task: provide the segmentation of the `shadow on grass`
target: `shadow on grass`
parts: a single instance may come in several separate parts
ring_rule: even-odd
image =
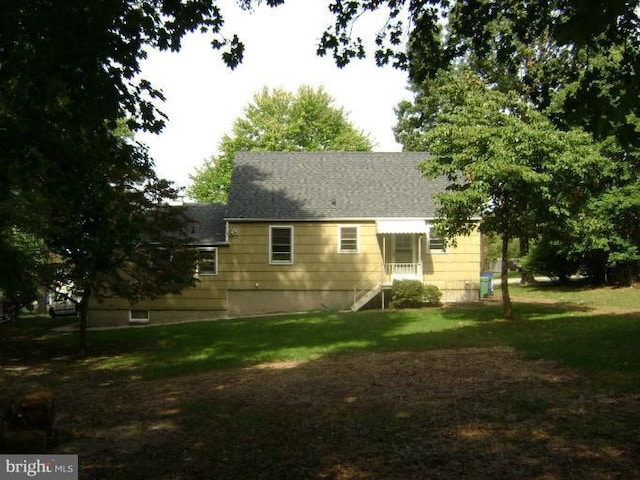
[[[319,313],[193,323],[178,325],[90,332],[91,356],[84,361],[97,374],[114,379],[159,378],[281,361],[308,362],[322,357],[356,352],[448,349],[503,345],[518,349],[528,357],[549,360],[588,372],[629,374],[637,380],[640,369],[640,357],[636,353],[640,338],[640,320],[625,315],[599,314],[583,306],[518,303],[514,305],[519,319],[512,321],[500,320],[501,306],[493,304],[404,311],[371,311],[356,313]],[[55,352],[57,347],[67,352],[73,344],[73,335],[41,336],[36,342],[39,355]],[[23,347],[15,347],[26,355],[34,352]]]
[[[120,377],[157,378],[278,361],[310,361],[324,356],[355,352],[441,349],[501,345],[511,346],[524,352],[528,357],[546,359],[589,372],[640,372],[640,356],[635,354],[640,340],[640,320],[625,315],[599,314],[583,306],[516,303],[517,320],[507,322],[500,319],[501,305],[492,304],[403,311],[369,311],[357,313],[318,313],[193,323],[178,325],[90,332],[90,357],[86,360],[91,368],[107,376]],[[35,362],[71,354],[75,346],[75,334],[46,334],[53,324],[48,319],[33,319],[10,325],[0,325],[4,362],[18,361]]]
[[[516,304],[516,308],[520,320],[508,321],[496,321],[477,325],[464,330],[478,338],[478,342],[491,338],[497,344],[511,346],[521,351],[529,358],[549,360],[588,373],[600,373],[604,375],[629,374],[628,387],[637,386],[640,379],[640,357],[635,353],[640,342],[640,318],[625,314],[603,314],[584,307],[554,306],[531,304]],[[457,319],[459,314],[447,313]]]
[[[351,480],[375,478],[403,479],[566,478],[634,478],[638,467],[637,429],[640,410],[633,397],[602,397],[573,375],[544,362],[527,362],[508,348],[479,348],[462,350],[390,352],[385,355],[332,356],[291,365],[212,372],[201,376],[187,376],[110,386],[103,389],[111,395],[89,391],[87,397],[71,401],[80,405],[80,419],[75,422],[92,425],[82,440],[65,446],[70,451],[81,452],[84,479],[203,478],[231,479],[246,478],[283,479],[322,478]]]
[[[638,400],[640,320],[626,315],[602,315],[586,308],[517,303],[518,321],[500,321],[501,306],[495,304],[409,311],[312,314],[210,322],[90,333],[92,357],[59,359],[57,369],[46,374],[57,383],[61,401],[61,424],[74,435],[59,447],[59,453],[80,453],[83,479],[200,478],[254,478],[277,479],[322,478],[358,479],[373,478],[413,479],[492,478],[632,478],[638,471],[640,408]],[[75,340],[75,335],[47,334],[47,323],[34,323],[31,330],[13,329],[2,341],[14,344],[11,351],[23,359],[40,360],[45,353],[68,348]],[[636,395],[604,396],[601,382],[585,382],[549,364],[523,361],[522,356],[502,346],[513,347],[529,358],[545,359],[604,376],[617,375],[624,389]],[[230,370],[264,363],[289,361],[289,365]],[[388,355],[367,355],[384,350]],[[0,326],[0,335],[9,331]]]

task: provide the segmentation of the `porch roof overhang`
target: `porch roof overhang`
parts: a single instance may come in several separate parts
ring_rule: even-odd
[[[428,233],[428,227],[427,222],[423,219],[376,219],[377,234],[403,234]]]

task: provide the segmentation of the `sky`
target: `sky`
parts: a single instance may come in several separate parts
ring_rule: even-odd
[[[159,176],[174,181],[177,186],[186,187],[190,182],[189,175],[207,159],[219,153],[218,147],[223,134],[230,134],[234,120],[243,116],[244,109],[251,103],[254,94],[264,87],[282,88],[295,93],[301,85],[321,86],[335,99],[334,106],[342,108],[354,125],[369,135],[376,151],[400,151],[401,147],[395,142],[392,129],[396,119],[393,110],[400,100],[410,98],[406,73],[389,67],[376,67],[372,48],[367,59],[354,61],[342,69],[337,68],[330,56],[321,58],[316,55],[317,43],[325,28],[332,23],[333,17],[328,11],[326,0],[287,0],[284,5],[274,8],[259,6],[251,13],[240,10],[232,0],[221,0],[225,22],[225,35],[230,38],[236,32],[245,45],[245,56],[242,64],[232,71],[221,61],[220,52],[212,49],[206,36],[195,34],[187,36],[179,53],[151,51],[142,66],[142,76],[163,92],[167,100],[159,107],[170,119],[160,135],[141,134],[137,138],[149,146]],[[385,20],[378,15],[362,19],[356,33],[372,39]]]

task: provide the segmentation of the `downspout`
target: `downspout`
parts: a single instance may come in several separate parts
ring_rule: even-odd
[[[383,263],[381,271],[380,288],[381,286],[381,310],[385,310],[385,293],[383,284],[384,284],[386,273],[386,234],[383,234],[382,238],[383,242],[382,244],[383,254]]]
[[[422,235],[418,235],[418,259],[419,271],[421,282],[425,283],[424,282],[424,277],[422,265]]]
[[[382,238],[383,242],[382,244],[383,262],[382,272],[381,279],[381,283],[383,283],[384,277],[386,274],[386,234],[383,234]]]

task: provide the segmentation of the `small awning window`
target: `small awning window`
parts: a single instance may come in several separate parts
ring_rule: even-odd
[[[424,233],[428,232],[427,224],[425,220],[409,220],[405,219],[391,220],[376,220],[377,234],[401,234]]]

